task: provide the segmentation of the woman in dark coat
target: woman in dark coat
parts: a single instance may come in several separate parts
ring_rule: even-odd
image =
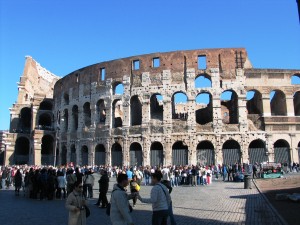
[[[19,169],[18,169],[15,175],[14,182],[15,182],[14,186],[15,184],[15,195],[18,196],[19,196],[19,192],[21,188],[22,184],[22,174],[21,174]]]

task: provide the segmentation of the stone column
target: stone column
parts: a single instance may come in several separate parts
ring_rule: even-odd
[[[294,104],[293,97],[294,96],[288,95],[286,97],[287,113],[287,116],[295,116]]]
[[[266,117],[270,117],[271,115],[270,99],[269,94],[262,94],[263,111],[263,116]]]

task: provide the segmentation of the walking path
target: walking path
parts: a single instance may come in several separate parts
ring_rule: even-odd
[[[186,186],[174,188],[171,195],[173,200],[174,213],[178,225],[220,224],[253,224],[257,225],[262,224],[270,224],[274,225],[278,224],[282,224],[280,220],[270,207],[268,203],[253,185],[253,189],[243,189],[244,183],[234,183],[230,182],[214,181],[211,185],[192,187]],[[68,213],[64,206],[64,200],[42,201],[29,199],[22,196],[14,196],[14,191],[10,190],[0,190],[0,200],[1,204],[0,211],[0,224],[3,225],[66,225],[67,223]],[[142,203],[138,201],[138,203],[134,209],[132,215],[134,219],[135,225],[147,225],[151,224],[151,205]],[[111,224],[109,218],[105,213],[105,210],[97,207],[92,204],[96,202],[96,198],[89,201],[91,211],[91,215],[87,220],[87,225]],[[151,186],[141,186],[140,196],[147,197],[150,195]],[[96,180],[94,188],[94,197],[98,198],[98,184]],[[115,182],[115,178],[111,178],[110,186],[110,190]]]

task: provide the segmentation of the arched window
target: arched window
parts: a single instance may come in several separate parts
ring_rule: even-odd
[[[172,97],[172,118],[174,119],[187,120],[188,114],[187,103],[187,99],[188,101],[187,95],[182,92],[176,92]]]
[[[163,153],[163,147],[161,143],[159,142],[154,142],[151,144],[150,151],[150,158],[151,166],[159,166],[163,165],[164,156]]]
[[[85,144],[83,147],[82,145],[81,152],[81,157],[82,161],[81,165],[84,166],[88,165],[88,148]]]
[[[215,160],[214,153],[214,148],[213,144],[209,141],[201,141],[197,146],[197,163],[198,163],[205,166],[214,165]]]
[[[289,166],[291,161],[290,152],[290,147],[289,143],[286,140],[280,139],[274,143],[274,161],[278,163],[283,163],[281,164],[287,163],[288,167]]]
[[[142,105],[140,101],[138,96],[136,95],[130,99],[130,104],[131,122],[131,126],[140,125],[142,124]]]
[[[195,88],[205,88],[210,87],[208,88],[212,87],[212,84],[210,76],[209,76],[206,74],[202,74],[198,76],[197,77],[195,80]]]
[[[18,132],[25,133],[29,133],[31,128],[31,117],[32,119],[31,113],[31,109],[27,107],[24,108],[23,107],[20,113],[20,118],[18,128]]]
[[[203,125],[213,121],[213,114],[212,101],[212,97],[210,93],[200,93],[196,98],[196,113],[195,111],[196,118],[196,122],[199,124]]]
[[[284,93],[280,90],[275,90],[270,93],[270,97],[271,115],[274,116],[285,116],[287,115],[287,111],[286,98]]]
[[[39,114],[39,118],[38,123],[39,129],[46,130],[51,130],[52,128],[52,116],[48,113],[44,113],[40,115]]]
[[[142,147],[139,143],[135,142],[130,145],[130,165],[133,166],[142,166],[143,161],[142,152]]]
[[[111,154],[112,166],[122,166],[123,164],[123,159],[122,148],[120,144],[118,143],[114,143],[112,146],[111,150]]]
[[[186,145],[181,141],[178,141],[174,143],[172,147],[172,164],[175,165],[181,165],[183,166],[188,165],[188,146]]]
[[[258,139],[254,140],[250,143],[248,151],[249,155],[249,160],[251,164],[266,162],[268,161],[268,156],[266,150],[265,144],[262,140]]]
[[[221,107],[222,119],[223,123],[228,124],[238,124],[239,121],[238,120],[239,115],[238,114],[238,98],[237,93],[231,90],[226,90],[228,91],[224,91],[221,96]]]
[[[72,111],[73,125],[72,130],[75,131],[78,129],[78,107],[79,106],[75,105],[72,107]]]
[[[53,165],[54,161],[54,138],[50,135],[46,135],[42,137],[41,154],[41,164],[44,165]]]
[[[163,121],[163,99],[162,95],[158,94],[153,94],[150,99],[150,105],[151,119],[156,119],[162,121]]]
[[[96,106],[97,112],[98,123],[105,123],[106,117],[106,111],[104,101],[105,100],[101,99],[97,102]]]
[[[252,91],[248,91],[246,96],[247,104],[247,108],[248,114],[257,114],[262,115],[263,111],[262,100],[262,96],[260,92],[256,90],[250,90]]]
[[[69,103],[69,94],[65,93],[64,94],[64,102],[67,106]]]
[[[95,165],[99,165],[97,166],[103,165],[104,167],[105,163],[105,158],[106,156],[105,149],[104,145],[100,144],[98,144],[95,148]]]
[[[28,164],[29,160],[29,155],[30,143],[28,139],[29,138],[23,137],[18,137],[15,144],[14,157],[14,164],[18,165],[27,164]]]
[[[67,148],[65,145],[62,147],[61,156],[61,165],[66,165],[67,163]]]
[[[76,148],[74,144],[72,144],[71,147],[71,153],[70,162],[73,162],[74,165],[78,164],[77,163]]]
[[[120,99],[116,99],[113,103],[113,114],[112,112],[113,116],[113,126],[114,128],[121,127],[122,127],[123,123],[123,108],[122,101]]]
[[[49,101],[42,101],[40,104],[39,110],[52,110],[53,106],[51,102]]]
[[[295,116],[300,116],[300,91],[299,91],[295,93],[293,99],[294,106]]]
[[[227,140],[223,145],[222,151],[223,153],[223,164],[230,165],[231,165],[242,162],[241,161],[241,153],[240,146],[238,142],[234,140]]]
[[[87,127],[90,127],[91,125],[91,114],[90,103],[88,102],[86,102],[83,106],[84,121],[84,125]]]
[[[120,82],[116,82],[113,87],[113,94],[116,95],[123,95],[124,93],[124,85]]]
[[[68,131],[68,109],[65,109],[64,112],[62,120],[64,122],[63,125],[64,123],[64,127],[63,131],[66,132]]]
[[[292,76],[291,79],[291,84],[294,85],[300,85],[300,74],[296,74]]]

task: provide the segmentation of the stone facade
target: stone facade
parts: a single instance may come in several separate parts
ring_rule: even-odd
[[[148,54],[100,63],[77,70],[58,80],[54,75],[50,87],[54,87],[53,91],[47,90],[50,96],[42,96],[32,107],[37,106],[46,100],[54,104],[49,113],[54,116],[50,126],[51,131],[46,131],[45,126],[38,130],[41,124],[36,122],[31,126],[29,155],[29,161],[38,164],[48,161],[42,158],[41,149],[46,148],[50,158],[56,158],[57,164],[64,164],[71,162],[81,165],[105,164],[114,165],[186,164],[249,163],[265,161],[299,162],[300,132],[300,85],[290,83],[292,76],[300,77],[300,70],[272,69],[253,69],[244,48],[233,48],[231,49],[210,49]],[[20,114],[22,97],[19,90],[18,107],[13,108],[11,125],[16,123],[13,119]],[[11,143],[16,143],[20,131],[10,129],[11,134],[16,136]],[[39,118],[40,107],[35,107],[33,118]],[[52,136],[41,144],[41,140],[47,135]],[[16,145],[12,144],[9,148],[12,153]],[[183,101],[176,99],[179,95],[183,96]]]

